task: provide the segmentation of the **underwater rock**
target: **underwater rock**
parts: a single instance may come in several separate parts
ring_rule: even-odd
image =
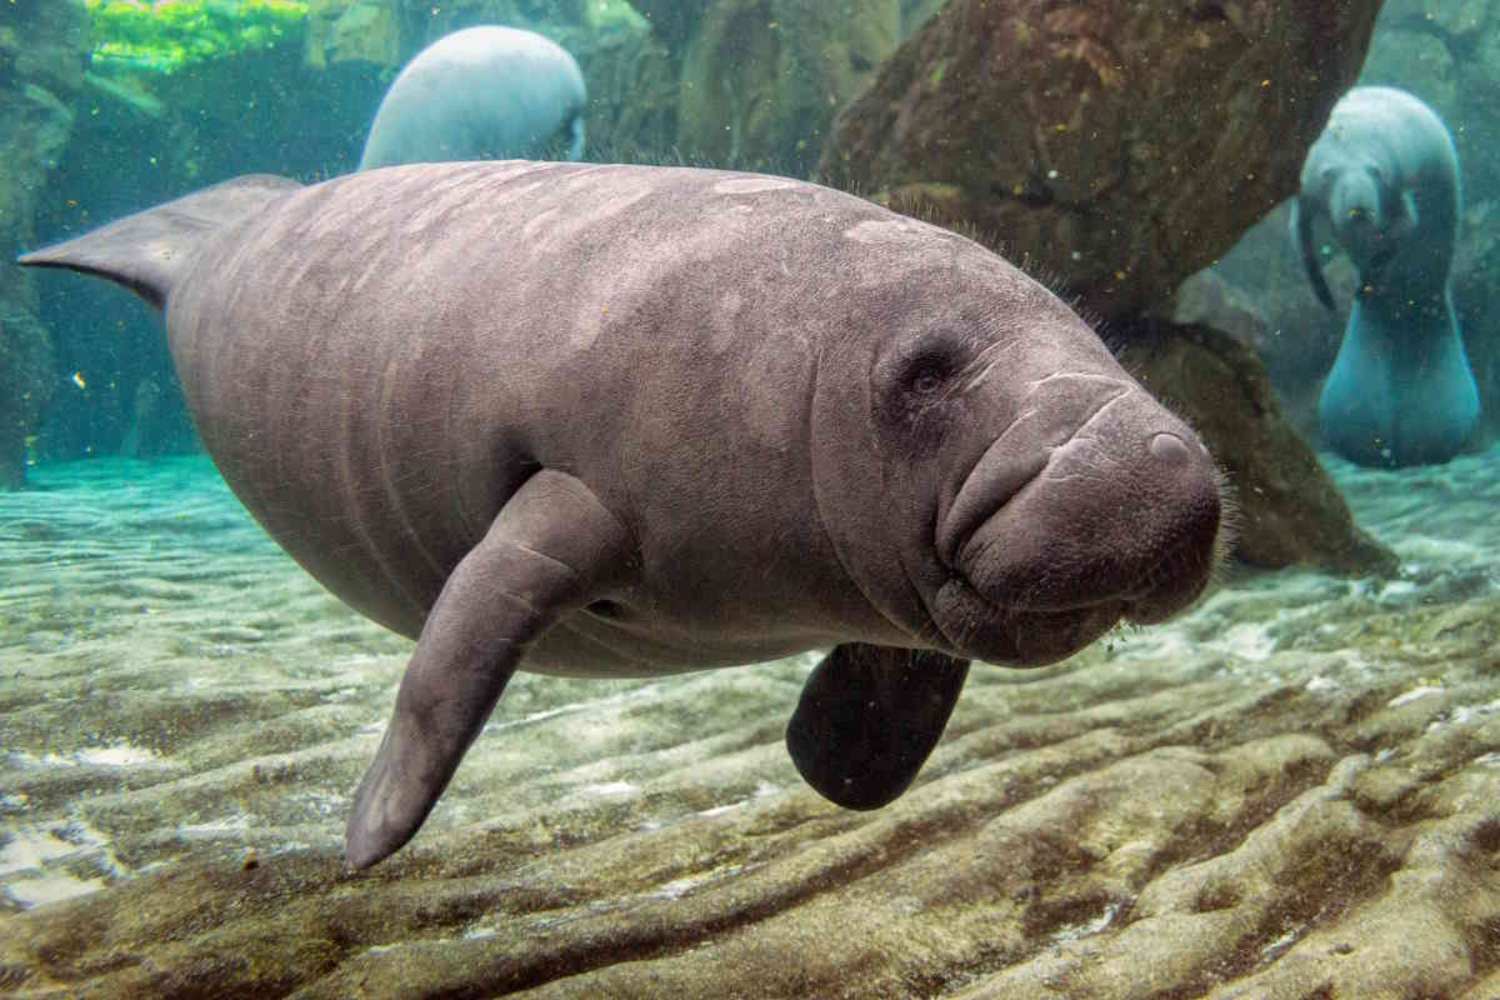
[[[310,0],[303,58],[309,67],[320,68],[339,62],[362,61],[394,67],[401,61],[401,25],[397,7],[388,0]]]
[[[1496,6],[1493,0],[1385,0],[1382,19],[1392,24],[1427,24],[1435,33],[1447,36],[1463,45],[1488,28]]]
[[[750,167],[805,177],[820,159],[835,112],[868,84],[882,61],[895,50],[901,31],[900,0],[857,0],[838,4],[808,3],[804,0],[711,0],[693,18],[687,15],[698,5],[635,3],[681,63],[677,147],[685,157],[717,166]]]
[[[590,146],[597,160],[624,162],[654,162],[676,143],[678,82],[676,69],[663,44],[648,29],[625,26],[604,32],[585,27],[559,28],[555,37],[580,60],[589,94],[588,123]]]
[[[902,39],[907,38],[925,25],[946,4],[947,0],[901,0]]]
[[[89,19],[83,0],[24,0],[0,6],[0,173],[0,255],[8,260],[34,242],[36,208],[44,193],[46,179],[65,146],[75,118],[68,102],[83,88],[83,68],[88,46]],[[52,390],[50,336],[36,317],[38,301],[31,279],[14,267],[0,267],[0,489],[18,487],[25,479],[27,439],[36,433],[40,412]]]
[[[1155,395],[1194,417],[1194,427],[1232,483],[1239,518],[1235,554],[1249,564],[1267,567],[1308,565],[1339,573],[1389,575],[1397,569],[1395,555],[1355,524],[1347,504],[1308,446],[1285,419],[1264,367],[1249,344],[1211,327],[1150,321],[1126,328],[1120,361]]]
[[[1303,437],[1314,442],[1318,439],[1317,403],[1322,381],[1333,362],[1344,332],[1343,318],[1325,308],[1315,296],[1294,243],[1289,239],[1290,201],[1251,228],[1222,260],[1186,280],[1178,289],[1171,318],[1180,323],[1197,323],[1224,330],[1254,348],[1267,370],[1288,418]],[[1324,274],[1336,302],[1351,300],[1358,280],[1348,258],[1330,252],[1325,255]]]
[[[1361,76],[1364,81],[1410,80],[1420,91],[1424,99],[1435,108],[1451,109],[1460,106],[1459,91],[1462,66],[1440,36],[1428,30],[1388,27],[1389,18],[1384,16],[1377,26]]]
[[[17,304],[0,300],[0,490],[20,489],[25,483],[29,454],[42,410],[52,393],[52,347],[49,333],[32,312]]]
[[[1304,440],[1316,443],[1318,387],[1337,351],[1343,328],[1337,318],[1316,301],[1300,268],[1293,279],[1277,285],[1291,293],[1283,300],[1259,286],[1254,296],[1230,279],[1217,265],[1194,274],[1179,287],[1170,319],[1178,325],[1209,327],[1223,332],[1253,349],[1265,369],[1284,417]],[[1344,294],[1352,290],[1352,269],[1343,258],[1335,258],[1326,271],[1330,284]],[[1281,220],[1281,229],[1265,228],[1264,235],[1278,237],[1272,251],[1286,245],[1286,212],[1277,211],[1267,218]],[[1261,236],[1260,225],[1250,232]],[[1289,337],[1288,328],[1297,332]]]
[[[718,0],[630,0],[631,5],[643,16],[650,26],[653,33],[672,54],[674,59],[680,61],[690,41],[707,12]]]
[[[1101,642],[1065,665],[1025,674],[976,665],[944,739],[911,793],[879,812],[842,812],[803,787],[780,742],[812,658],[642,683],[520,678],[430,823],[431,835],[383,869],[350,876],[339,859],[341,819],[410,645],[359,619],[322,592],[253,525],[201,457],[146,464],[109,460],[39,469],[46,493],[14,494],[0,510],[0,636],[7,675],[0,702],[0,899],[0,991],[84,996],[341,996],[1118,998],[1157,997],[1489,1000],[1500,975],[1500,531],[1500,450],[1429,470],[1365,471],[1335,460],[1335,474],[1362,519],[1398,548],[1407,571],[1392,583],[1347,582],[1304,571],[1240,574],[1177,622]]]
[[[1357,74],[1378,8],[1377,0],[1311,5],[1236,2],[1179,4],[1082,2],[1065,4],[955,0],[889,58],[874,84],[840,115],[819,171],[833,185],[871,193],[892,206],[993,234],[1008,250],[1104,317],[1129,316],[1166,303],[1179,283],[1227,249],[1254,221],[1295,190],[1303,153],[1321,129],[1330,106]]]

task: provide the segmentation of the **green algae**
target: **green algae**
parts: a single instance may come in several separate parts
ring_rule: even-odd
[[[273,48],[287,41],[299,41],[308,15],[308,2],[299,0],[87,0],[95,41],[91,57],[95,69],[170,75],[197,63]]]

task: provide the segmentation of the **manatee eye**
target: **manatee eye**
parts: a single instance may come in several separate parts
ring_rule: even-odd
[[[908,360],[901,381],[906,393],[920,397],[933,397],[945,390],[956,369],[948,353],[937,351],[926,351]]]
[[[915,371],[910,377],[908,384],[910,392],[925,396],[935,395],[946,383],[945,372],[936,367],[928,366]]]
[[[936,440],[952,414],[954,381],[964,369],[968,353],[960,340],[942,336],[931,336],[903,354],[890,358],[882,365],[877,408],[885,425],[899,432],[907,446],[918,447]]]

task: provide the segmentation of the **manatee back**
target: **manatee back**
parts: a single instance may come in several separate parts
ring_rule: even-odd
[[[879,329],[889,315],[853,316],[909,303],[913,272],[970,267],[1004,270],[1004,263],[962,239],[840,192],[784,178],[672,168],[510,162],[413,165],[352,174],[306,189],[257,218],[236,240],[217,242],[168,310],[173,353],[203,439],[237,494],[304,567],[355,608],[395,630],[414,634],[455,563],[477,542],[508,497],[539,468],[565,469],[653,539],[641,571],[664,614],[693,621],[724,613],[715,596],[739,592],[734,614],[760,617],[735,633],[768,637],[816,614],[803,597],[791,608],[772,577],[721,579],[735,564],[697,549],[755,551],[773,536],[798,554],[817,550],[806,438],[817,359],[835,337]]]
[[[534,32],[495,26],[465,29],[440,39],[421,52],[399,74],[378,108],[360,162],[360,170],[410,163],[525,158],[547,153],[555,143],[568,144],[572,159],[582,154],[582,116],[586,102],[586,87],[576,60],[561,46]]]
[[[843,351],[913,311],[938,324],[947,310],[992,310],[1021,275],[969,241],[843,193],[785,178],[677,168],[510,162],[411,165],[348,175],[280,197],[222,238],[203,241],[166,299],[172,354],[202,439],[239,499],[304,568],[355,609],[403,634],[416,635],[449,574],[517,488],[540,468],[562,470],[583,482],[645,537],[640,575],[662,617],[732,639],[723,649],[692,643],[691,662],[743,662],[748,642],[761,659],[827,639],[827,620],[872,612],[855,593],[818,527],[808,439],[814,386]],[[774,574],[745,574],[724,552],[761,552],[775,538],[777,558],[796,559],[808,587],[792,594]]]

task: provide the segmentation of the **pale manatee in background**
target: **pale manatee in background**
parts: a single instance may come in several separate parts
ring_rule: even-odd
[[[585,142],[586,87],[580,68],[572,56],[558,44],[534,32],[509,27],[483,26],[459,30],[432,43],[403,68],[382,100],[371,127],[359,165],[360,170],[406,163],[531,158],[565,151],[569,160],[581,159]]]
[[[511,162],[414,165],[357,173],[309,187],[266,176],[227,182],[22,259],[102,275],[164,309],[171,350],[204,443],[238,497],[298,563],[352,607],[418,642],[381,747],[356,796],[346,838],[349,863],[367,867],[401,847],[421,826],[516,669],[564,675],[645,676],[745,664],[833,646],[808,680],[785,737],[796,767],[819,792],[847,808],[878,808],[904,792],[941,736],[973,658],[1026,667],[1064,659],[1123,621],[1161,622],[1200,595],[1222,550],[1220,476],[1197,436],[1126,373],[1090,328],[1052,293],[979,244],[841,192],[786,178],[699,169]]]
[[[1290,226],[1318,299],[1331,310],[1335,307],[1320,266],[1313,227],[1324,224],[1358,269],[1359,283],[1340,350],[1319,399],[1320,430],[1329,446],[1356,463],[1377,467],[1446,462],[1464,448],[1477,424],[1481,406],[1452,303],[1450,275],[1462,205],[1459,164],[1451,136],[1439,116],[1415,96],[1393,87],[1354,87],[1334,106],[1327,126],[1306,157]]]

